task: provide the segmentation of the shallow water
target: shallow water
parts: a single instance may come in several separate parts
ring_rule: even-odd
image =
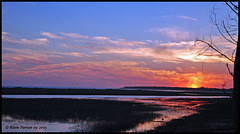
[[[70,122],[72,121],[60,122],[54,122],[42,121],[23,119],[17,119],[7,115],[8,116],[3,115],[5,116],[2,116],[2,132],[90,132],[93,130],[93,126],[99,125],[100,124],[105,122],[93,121],[88,121],[80,120],[76,123]]]
[[[145,132],[150,130],[154,130],[156,127],[164,125],[168,122],[174,119],[177,119],[196,114],[199,107],[197,106],[203,105],[209,102],[197,100],[198,96],[190,96],[188,99],[187,96],[144,96],[133,96],[99,95],[2,95],[2,98],[62,98],[83,99],[105,100],[128,101],[132,102],[143,103],[146,105],[151,105],[157,107],[165,108],[165,110],[159,111],[153,111],[158,116],[152,120],[137,124],[135,127],[122,131],[124,132]],[[110,122],[95,120],[87,120],[75,119],[69,118],[68,120],[60,122],[61,121],[50,121],[52,122],[45,121],[41,121],[15,118],[8,115],[2,115],[2,132],[89,132],[100,131],[94,129],[99,125],[105,125],[114,124],[114,122]],[[198,98],[229,98],[222,96],[202,96]]]

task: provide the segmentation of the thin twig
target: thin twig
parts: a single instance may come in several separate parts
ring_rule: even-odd
[[[224,21],[222,21],[224,30],[225,30],[228,35],[235,43],[233,44],[237,44],[237,42],[232,36],[229,32],[225,25]]]
[[[230,70],[227,62],[226,65],[229,73],[233,78],[234,76],[234,75]]]

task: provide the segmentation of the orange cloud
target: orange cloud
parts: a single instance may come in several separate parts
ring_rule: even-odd
[[[12,79],[21,78],[22,76],[41,80],[46,80],[51,79],[51,81],[55,81],[58,86],[58,83],[65,84],[71,84],[67,86],[71,86],[73,84],[80,84],[77,86],[98,86],[96,85],[107,87],[121,87],[129,85],[136,86],[142,85],[149,86],[159,86],[192,87],[221,87],[221,84],[223,84],[225,79],[229,80],[231,78],[224,74],[214,74],[210,73],[208,74],[200,72],[192,73],[177,73],[176,71],[160,70],[156,70],[145,67],[141,67],[145,64],[144,62],[126,61],[114,60],[109,61],[99,62],[85,62],[65,63],[44,65],[40,65],[32,68],[28,68],[21,70],[3,70],[3,76],[8,75],[8,77],[12,76]]]

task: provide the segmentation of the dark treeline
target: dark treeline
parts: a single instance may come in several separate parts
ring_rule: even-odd
[[[203,87],[195,88],[181,87],[166,87],[162,86],[164,87],[158,86],[127,86],[123,88],[136,89],[165,89],[180,90],[189,90],[187,89],[192,90],[204,89],[211,90],[222,90],[224,89],[216,88],[211,88]],[[232,88],[228,89],[226,90],[232,90]]]
[[[230,95],[232,90],[226,89],[215,89],[201,88],[197,89],[189,88],[178,88],[164,87],[166,88],[160,87],[126,87],[122,89],[95,89],[74,89],[68,88],[64,89],[50,88],[35,88],[11,87],[13,88],[6,87],[2,87],[2,94],[5,95],[143,95],[162,96],[177,96],[196,95]],[[187,90],[184,92],[177,92],[159,91],[155,90],[157,91],[152,90],[152,91],[143,90],[143,88],[146,89],[170,89]],[[124,90],[127,88],[134,88],[139,90]],[[213,91],[214,92],[209,92],[209,91]]]

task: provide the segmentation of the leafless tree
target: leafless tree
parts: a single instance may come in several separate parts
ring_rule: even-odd
[[[219,48],[212,38],[211,34],[210,33],[210,38],[208,41],[204,39],[205,38],[201,39],[196,38],[195,43],[196,46],[199,42],[200,43],[206,44],[206,46],[200,50],[199,55],[204,54],[209,50],[213,50],[217,53],[219,57],[223,57],[225,58],[234,64],[234,71],[232,72],[229,67],[227,62],[226,66],[230,75],[233,76],[233,93],[232,97],[234,102],[234,109],[235,114],[234,121],[234,131],[238,132],[239,130],[238,126],[239,122],[239,93],[240,75],[240,71],[239,73],[240,67],[240,55],[239,34],[239,27],[238,29],[239,16],[238,11],[239,7],[238,2],[225,2],[225,4],[230,10],[231,11],[227,13],[227,15],[224,19],[218,20],[217,14],[215,11],[215,7],[214,5],[212,12],[211,10],[210,22],[217,28],[218,34],[217,36],[222,39],[235,46],[235,48],[230,52],[232,53],[228,53]],[[211,56],[213,55],[208,55]]]

